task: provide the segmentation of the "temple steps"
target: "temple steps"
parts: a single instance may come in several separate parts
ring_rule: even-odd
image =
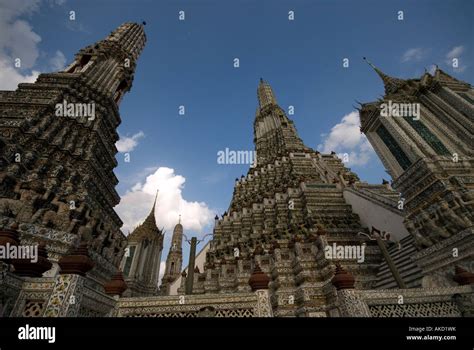
[[[346,204],[346,201],[341,197],[336,197],[318,198],[308,197],[308,195],[305,199],[306,204],[309,205],[317,206],[329,204]]]
[[[321,208],[317,209],[310,206],[307,207],[311,209],[311,216],[318,216],[323,215],[321,216],[329,215],[333,215],[336,217],[342,216],[343,217],[348,217],[348,215],[352,214],[351,210],[346,208],[345,209],[337,208],[327,208],[329,207]]]
[[[413,261],[411,258],[413,254],[417,251],[415,246],[413,236],[409,235],[400,241],[401,249],[399,249],[397,244],[392,245],[387,249],[404,282],[407,288],[413,288],[421,286],[422,271]],[[380,266],[377,275],[377,281],[375,285],[375,289],[388,289],[399,288],[386,262],[384,261]]]
[[[339,203],[329,202],[326,202],[322,203],[307,203],[307,206],[312,210],[321,210],[328,209],[335,210],[339,210],[343,211],[352,209],[351,208],[351,206],[347,204],[338,202]]]
[[[339,196],[337,195],[342,194],[342,190],[337,188],[325,187],[324,188],[324,184],[320,184],[316,185],[315,186],[314,184],[306,186],[304,192],[307,193],[324,197]],[[326,186],[330,186],[327,183]]]
[[[401,252],[402,250],[401,254],[397,255],[392,254],[389,250],[390,257],[391,255],[392,260],[398,268],[400,268],[404,266],[409,262],[411,261],[411,256],[416,252],[415,248],[410,247],[404,251],[402,247]],[[383,266],[380,266],[379,271],[380,274],[384,273],[385,271],[389,271],[388,265],[384,264]]]

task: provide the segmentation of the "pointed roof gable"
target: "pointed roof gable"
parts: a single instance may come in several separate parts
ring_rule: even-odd
[[[434,79],[442,85],[446,85],[451,87],[455,86],[463,88],[470,88],[471,86],[469,83],[459,80],[455,78],[439,68],[437,65],[434,74]]]
[[[158,193],[158,190],[153,204],[152,209],[147,217],[142,224],[136,227],[133,231],[128,237],[128,242],[133,241],[137,242],[146,239],[153,239],[162,234],[162,230],[158,229],[156,225],[155,214],[155,210]]]
[[[406,80],[396,78],[389,76],[383,72],[369,61],[368,61],[366,57],[362,58],[372,67],[382,80],[384,84],[385,92],[388,96],[388,94],[392,94],[396,92],[403,86],[406,84]]]

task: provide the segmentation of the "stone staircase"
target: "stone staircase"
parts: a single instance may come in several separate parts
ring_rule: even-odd
[[[394,244],[388,247],[388,251],[394,262],[407,288],[414,288],[421,287],[422,270],[412,261],[411,257],[416,251],[413,236],[409,235],[400,241],[401,249],[398,249],[398,244]],[[383,261],[377,274],[377,281],[375,285],[375,289],[390,289],[399,288],[386,262]]]
[[[358,229],[362,230],[359,220],[358,215],[353,213],[351,205],[347,204],[343,196],[342,190],[337,188],[335,184],[326,184],[307,182],[303,191],[304,197],[304,205],[311,211],[311,215],[318,223],[323,224],[326,228],[339,227]]]

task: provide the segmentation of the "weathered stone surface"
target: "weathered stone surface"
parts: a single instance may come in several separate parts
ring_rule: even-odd
[[[96,254],[107,262],[93,271],[100,280],[109,280],[122,257],[124,236],[120,230],[122,222],[113,208],[120,200],[115,188],[118,182],[113,172],[117,162],[115,158],[117,151],[115,144],[119,137],[116,130],[121,122],[118,107],[124,94],[131,89],[137,59],[145,44],[146,39],[142,26],[134,23],[124,23],[106,38],[79,51],[71,65],[61,72],[41,74],[35,83],[20,84],[17,91],[0,91],[0,219],[9,223],[17,221],[22,240],[30,244],[36,240],[46,240],[50,258],[57,260],[80,242],[87,242]],[[59,113],[62,106],[72,106],[66,109]]]

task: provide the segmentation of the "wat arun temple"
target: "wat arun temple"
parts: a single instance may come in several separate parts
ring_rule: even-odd
[[[371,185],[360,180],[335,153],[325,154],[306,146],[278,101],[268,81],[256,78],[258,107],[254,118],[254,141],[257,160],[243,177],[236,178],[231,202],[225,214],[216,217],[211,239],[199,252],[192,251],[189,267],[183,266],[183,225],[176,222],[162,278],[159,282],[164,234],[155,215],[155,203],[141,225],[127,236],[121,232],[122,221],[113,208],[120,202],[115,174],[120,102],[130,92],[138,59],[146,44],[145,25],[125,22],[104,39],[79,51],[70,65],[62,71],[40,75],[35,83],[21,83],[15,91],[0,91],[0,246],[13,250],[38,249],[35,261],[13,257],[0,259],[0,317],[429,317],[474,317],[474,90],[469,83],[458,80],[440,69],[410,80],[391,77],[368,61],[367,74],[378,74],[385,85],[384,95],[377,101],[358,105],[361,132],[365,134],[393,180]],[[381,114],[381,105],[418,106],[420,114],[387,116]]]

